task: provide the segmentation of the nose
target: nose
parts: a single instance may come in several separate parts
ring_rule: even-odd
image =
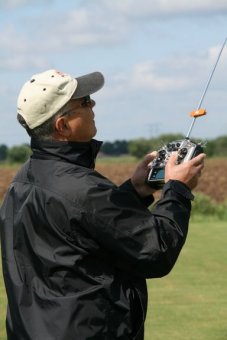
[[[91,100],[91,108],[93,108],[96,104],[96,103],[92,98]]]

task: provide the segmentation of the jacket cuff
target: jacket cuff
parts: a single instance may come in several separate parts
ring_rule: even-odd
[[[129,179],[120,186],[121,189],[125,190],[134,194],[141,202],[143,204],[147,207],[148,207],[154,202],[154,198],[153,195],[150,195],[145,197],[141,197],[137,192],[131,182],[131,179]]]
[[[163,194],[169,190],[173,190],[175,192],[179,194],[185,198],[190,200],[194,200],[194,196],[191,192],[191,191],[184,183],[177,180],[170,180],[164,185],[163,190]]]

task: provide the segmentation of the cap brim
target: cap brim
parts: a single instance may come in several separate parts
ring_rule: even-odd
[[[92,94],[96,92],[102,88],[104,84],[104,76],[99,72],[94,72],[89,74],[76,78],[77,82],[78,82],[77,87],[74,93],[71,98],[72,99],[76,99],[81,98],[88,95]]]

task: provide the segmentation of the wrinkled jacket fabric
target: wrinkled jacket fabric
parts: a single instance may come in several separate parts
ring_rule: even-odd
[[[161,277],[169,273],[174,265],[186,238],[191,205],[189,200],[165,184],[161,200],[153,207],[152,213],[147,207],[151,202],[152,198],[141,199],[128,181],[118,187],[99,173],[94,170],[94,161],[100,145],[99,141],[93,140],[89,143],[43,142],[32,141],[33,155],[21,169],[13,180],[6,195],[0,211],[1,239],[3,270],[8,299],[7,324],[8,340],[90,340],[143,339],[143,329],[147,306],[146,279]]]

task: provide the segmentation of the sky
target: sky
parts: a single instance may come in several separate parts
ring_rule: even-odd
[[[11,146],[29,142],[29,137],[17,121],[17,98],[22,85],[35,74],[50,69],[55,69],[76,77],[95,71],[101,71],[106,79],[103,89],[93,95],[96,105],[94,109],[96,125],[98,130],[96,138],[105,141],[128,140],[140,138],[152,138],[164,134],[180,133],[186,135],[193,120],[188,113],[197,109],[202,95],[221,48],[227,36],[227,0],[114,0],[0,0],[0,114],[1,118],[0,131],[0,144]],[[202,140],[211,139],[227,134],[227,46],[225,46],[202,105],[207,111],[207,115],[196,119],[191,136]]]

